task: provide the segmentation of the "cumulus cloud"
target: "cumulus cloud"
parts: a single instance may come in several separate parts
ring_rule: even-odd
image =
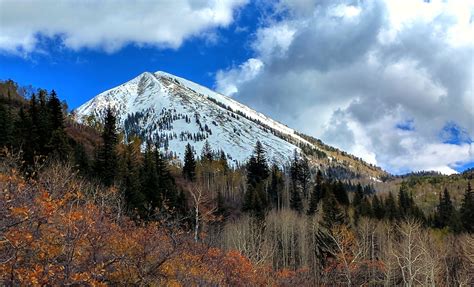
[[[427,1],[415,0],[383,1],[312,1],[308,0],[290,1],[281,0],[273,8],[274,18],[266,21],[257,32],[252,45],[255,55],[263,64],[258,73],[246,73],[244,65],[217,72],[216,85],[232,86],[232,92],[236,98],[296,128],[355,154],[392,172],[399,173],[415,170],[436,170],[451,174],[457,166],[474,160],[473,142],[474,132],[474,98],[472,88],[474,44],[471,37],[474,33],[472,20],[474,9],[473,1]],[[461,135],[454,140],[446,141],[447,133],[451,132],[454,125]],[[410,128],[402,128],[409,121]]]
[[[238,92],[237,86],[255,78],[259,74],[263,67],[263,63],[260,59],[251,58],[247,60],[247,61],[235,68],[228,69],[227,71],[218,71],[216,75],[217,85],[216,90],[226,95],[231,96]]]
[[[125,0],[100,0],[84,1],[50,0],[41,1],[29,0],[0,0],[0,51],[17,54],[26,54],[36,50],[41,37],[59,39],[65,47],[76,50],[81,48],[102,49],[108,52],[114,52],[128,44],[149,45],[172,48],[178,48],[188,37],[212,35],[208,30],[229,25],[233,20],[234,11],[245,4],[248,0],[197,0],[150,1],[142,0],[131,1]]]

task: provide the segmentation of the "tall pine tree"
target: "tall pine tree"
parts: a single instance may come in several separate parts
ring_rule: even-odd
[[[188,142],[185,149],[184,160],[184,165],[182,171],[183,177],[188,180],[193,182],[196,178],[196,163],[193,151],[191,146]]]
[[[463,230],[470,233],[474,233],[474,193],[471,187],[471,185],[469,181],[462,201],[462,202],[460,210],[460,217],[462,225]]]
[[[250,212],[258,218],[262,219],[265,215],[268,205],[268,201],[265,192],[265,182],[269,175],[269,169],[267,163],[264,149],[261,143],[257,141],[254,152],[247,165],[247,190],[244,196],[244,200],[242,210],[248,212]]]
[[[116,118],[112,109],[110,108],[111,107],[107,108],[102,136],[102,145],[99,147],[96,162],[96,170],[98,175],[100,179],[104,185],[109,186],[113,184],[117,173],[118,159],[117,152],[118,136],[116,128]]]

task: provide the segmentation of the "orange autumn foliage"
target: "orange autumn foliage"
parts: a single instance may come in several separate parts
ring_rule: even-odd
[[[112,202],[116,199],[97,200],[97,194],[91,196],[86,190],[91,189],[78,179],[73,177],[64,182],[51,180],[25,180],[14,169],[7,173],[0,173],[0,285],[32,286],[49,285],[68,285],[72,284],[98,286],[117,285],[168,286],[191,286],[203,285],[222,286],[262,286],[275,285],[269,269],[254,266],[248,259],[235,250],[227,252],[194,242],[190,233],[164,222],[137,223],[122,215],[113,208],[99,202]],[[113,197],[116,191],[102,190],[102,194]]]

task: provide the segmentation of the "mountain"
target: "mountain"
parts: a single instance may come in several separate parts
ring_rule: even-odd
[[[206,140],[214,151],[223,150],[232,164],[237,165],[244,163],[250,156],[257,140],[261,141],[266,150],[270,161],[282,165],[290,160],[295,150],[308,155],[312,163],[332,170],[338,173],[347,173],[345,177],[359,177],[363,175],[374,180],[386,175],[382,170],[334,148],[324,145],[321,141],[298,133],[294,130],[230,98],[188,80],[161,71],[154,73],[146,72],[123,84],[100,94],[78,108],[75,112],[76,119],[80,122],[91,125],[102,120],[106,108],[111,107],[116,113],[119,126],[127,138],[133,135],[137,135],[144,139],[157,143],[168,154],[183,159],[185,146],[189,142],[199,156]]]

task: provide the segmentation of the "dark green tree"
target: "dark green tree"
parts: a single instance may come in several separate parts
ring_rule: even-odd
[[[335,226],[347,223],[345,222],[345,216],[338,203],[333,193],[328,193],[322,202],[323,218],[322,224],[325,228],[330,229]]]
[[[49,152],[53,157],[62,161],[66,161],[68,159],[71,152],[71,147],[69,143],[69,138],[66,133],[63,129],[57,129],[52,132],[52,134],[50,140],[47,146],[47,149],[51,152]]]
[[[213,161],[213,152],[211,147],[208,141],[206,140],[203,146],[203,148],[201,154],[201,160],[211,162]]]
[[[82,175],[87,177],[91,175],[91,163],[84,146],[82,143],[76,143],[74,146],[74,163],[77,168]]]
[[[268,188],[268,192],[269,198],[273,207],[277,208],[281,208],[281,197],[283,192],[284,186],[284,180],[282,172],[280,170],[276,164],[275,163],[272,167],[271,172],[271,179],[270,184]]]
[[[52,130],[59,130],[57,129],[63,130],[64,128],[64,117],[62,105],[60,101],[57,96],[56,91],[52,90],[49,97],[47,104],[48,109],[49,109],[51,121],[51,126]]]
[[[385,200],[384,207],[385,205],[385,216],[390,220],[395,220],[399,218],[399,214],[395,198],[392,193],[391,191],[388,196]]]
[[[310,197],[309,205],[307,213],[308,215],[312,215],[316,213],[318,206],[319,202],[325,197],[323,183],[322,173],[319,169],[316,175],[316,182]]]
[[[290,207],[291,209],[296,211],[299,213],[303,212],[303,204],[300,191],[294,186],[293,185],[290,189]]]
[[[261,143],[257,141],[253,155],[251,156],[247,165],[247,190],[245,195],[244,193],[244,200],[242,208],[243,211],[250,212],[258,218],[263,218],[267,210],[268,204],[265,185],[266,181],[269,176],[269,170],[266,159],[265,152]]]
[[[374,217],[380,220],[381,219],[383,219],[385,215],[385,209],[383,203],[379,198],[377,195],[373,195],[372,202],[372,212]]]
[[[221,216],[225,219],[229,214],[228,207],[225,202],[225,200],[220,190],[219,190],[217,194],[216,201],[216,208],[215,213],[217,216]]]
[[[291,181],[290,192],[290,208],[300,213],[303,211],[303,204],[301,196],[301,173],[302,175],[301,162],[299,156],[295,149],[293,160],[290,167],[290,177]]]
[[[49,108],[47,104],[48,103],[47,92],[48,91],[40,89],[38,93],[38,98],[39,102],[38,105],[37,116],[32,116],[32,120],[33,124],[36,128],[38,137],[38,148],[37,152],[41,155],[47,155],[50,150],[48,146],[50,142],[51,137],[53,130],[51,122],[51,113]]]
[[[7,104],[4,103],[2,98],[0,96],[0,147],[7,146],[11,147],[14,143],[14,119],[13,114],[11,110],[10,96],[10,92],[8,90],[8,96],[5,100]]]
[[[130,212],[134,215],[138,215],[142,218],[145,214],[145,208],[146,198],[142,192],[140,180],[140,169],[139,162],[137,161],[135,152],[132,145],[128,144],[126,149],[125,156],[125,169],[123,174],[122,185],[123,192],[126,204]]]
[[[117,152],[118,136],[116,128],[116,118],[111,108],[109,107],[106,112],[105,120],[102,135],[102,143],[98,150],[96,162],[96,170],[97,174],[104,185],[109,186],[113,184],[117,173],[118,159]]]
[[[340,204],[344,206],[348,206],[349,204],[349,198],[346,190],[343,183],[339,180],[334,184],[333,191],[336,199],[339,203]]]
[[[260,141],[257,141],[254,152],[249,161],[247,165],[247,181],[248,185],[255,187],[267,179],[269,175],[269,169],[266,158],[264,149]]]
[[[302,192],[303,193],[303,197],[307,200],[309,196],[309,190],[311,178],[311,171],[309,165],[308,158],[304,157],[300,160],[299,169],[299,177],[298,179],[300,183]]]
[[[162,204],[162,196],[159,184],[159,179],[158,174],[156,169],[155,156],[150,144],[148,144],[144,154],[142,166],[140,172],[141,192],[145,198],[145,207],[147,215],[149,218],[154,215],[154,214],[158,208],[161,208]]]
[[[444,193],[440,193],[439,198],[439,202],[437,206],[436,211],[434,218],[434,221],[435,227],[440,228],[444,228],[450,226],[454,216],[455,211],[448,191],[446,187],[443,192]]]
[[[188,142],[185,149],[184,160],[184,165],[182,171],[183,177],[188,180],[193,182],[196,178],[196,163],[193,151],[191,146]]]
[[[462,225],[463,230],[470,233],[474,233],[474,193],[471,187],[471,185],[469,181],[462,201],[462,202],[460,210],[460,218]]]

